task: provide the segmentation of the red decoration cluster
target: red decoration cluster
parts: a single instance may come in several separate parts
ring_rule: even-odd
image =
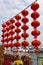
[[[21,29],[19,28],[21,25],[22,24],[18,21],[22,18],[21,17],[20,15],[16,15],[14,20],[14,18],[13,18],[8,21],[7,22],[2,24],[3,29],[2,30],[3,34],[2,32],[2,40],[1,41],[3,46],[7,48],[9,47],[13,48],[12,47],[16,46],[16,47],[16,48],[20,46],[20,44],[19,46],[20,42],[18,42],[21,37],[19,34],[21,31]],[[13,40],[16,39],[17,43],[16,41],[16,45],[15,44],[14,42],[13,44]],[[15,36],[12,35],[16,32],[17,35]],[[9,41],[11,41],[10,45],[9,42]],[[16,18],[16,23],[15,21]],[[16,30],[15,28],[16,25]],[[15,27],[14,25],[15,23]],[[6,45],[5,43],[6,41]],[[15,29],[15,30],[14,31],[14,29]]]
[[[11,47],[11,48],[15,46],[17,49],[22,45],[26,50],[26,48],[29,44],[30,43],[26,41],[27,37],[29,37],[29,35],[26,31],[29,29],[29,25],[28,27],[27,24],[29,21],[29,19],[27,17],[28,13],[29,15],[28,10],[24,9],[21,13],[23,17],[21,18],[22,17],[18,14],[13,18],[12,18],[8,21],[7,22],[2,24],[2,38],[1,42],[2,40],[2,45],[7,48],[10,47]],[[31,33],[34,37],[34,41],[33,39],[32,44],[33,46],[38,48],[38,47],[41,43],[38,39],[37,41],[37,37],[40,35],[40,31],[36,29],[38,28],[37,27],[41,26],[40,25],[40,22],[36,20],[40,15],[38,12],[35,11],[38,10],[39,6],[39,4],[37,3],[32,3],[31,8],[33,11],[31,15],[32,19],[33,17],[33,23],[32,21],[31,25],[34,29]],[[21,45],[20,41],[19,43],[19,40],[21,37],[22,36],[23,38],[24,40]],[[20,34],[22,28],[23,32],[21,35],[21,36],[20,36],[19,32]],[[14,44],[13,42],[15,38],[16,40],[16,42]],[[22,27],[21,24],[20,19],[21,20],[23,24]],[[16,33],[15,37],[14,34],[14,33]],[[11,41],[10,45],[9,42],[9,41]],[[20,30],[20,25],[21,26],[21,28]],[[7,42],[6,43],[6,44],[3,43]],[[15,19],[14,20],[14,18],[15,18]],[[16,21],[16,22],[15,23],[15,21]],[[15,25],[15,26],[14,27],[14,25]],[[15,30],[14,31],[14,29],[15,29]]]
[[[7,48],[10,47],[12,48],[14,46],[13,41],[14,39],[13,34],[16,33],[12,30],[16,27],[12,24],[16,21],[12,18],[11,20],[7,21],[7,22],[2,24],[3,29],[2,30],[3,34],[2,32],[2,38],[1,42],[2,40],[2,45]],[[10,41],[12,42],[13,43],[9,45],[9,41]],[[5,43],[6,41],[6,45]],[[10,37],[9,38],[9,36],[10,36]]]
[[[41,43],[38,39],[37,41],[37,37],[40,35],[40,31],[36,29],[38,28],[37,27],[41,26],[40,25],[40,22],[36,20],[39,16],[40,14],[37,12],[35,11],[39,8],[39,4],[38,3],[34,3],[31,5],[31,9],[34,11],[31,15],[32,19],[33,17],[33,22],[31,24],[32,27],[34,27],[34,30],[30,33],[34,36],[35,40],[32,41],[32,45],[36,48],[38,48],[38,45],[39,47]]]

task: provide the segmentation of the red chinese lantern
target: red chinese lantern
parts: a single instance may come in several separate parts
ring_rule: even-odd
[[[21,26],[21,23],[20,22],[16,22],[15,24],[17,27]]]
[[[12,29],[9,33],[9,34],[13,35],[15,33]]]
[[[23,19],[22,17],[22,21],[25,25],[29,20],[29,19],[25,17]]]
[[[16,49],[17,48],[21,46],[21,43],[17,41],[15,44]]]
[[[11,24],[10,21],[8,21],[5,23],[9,26]]]
[[[31,34],[36,37],[40,35],[40,31],[35,29],[35,30],[32,31]]]
[[[30,24],[35,28],[37,28],[40,24],[41,23],[36,20],[35,20]]]
[[[16,27],[14,25],[10,25],[10,28],[13,29]]]
[[[31,15],[32,18],[35,19],[39,17],[41,15],[37,12],[33,12]]]
[[[4,35],[8,37],[8,36],[11,34],[7,33]]]
[[[22,37],[26,40],[27,37],[29,36],[28,33],[24,32],[22,35]]]
[[[16,15],[15,18],[16,20],[20,20],[21,18],[21,16],[20,15]]]
[[[4,43],[5,41],[5,39],[2,39],[1,42]]]
[[[2,34],[2,37],[5,38],[7,36],[4,34]]]
[[[9,31],[10,29],[10,27],[7,27],[6,30]]]
[[[22,37],[20,35],[16,35],[15,38],[17,41]]]
[[[9,20],[12,24],[16,21],[12,18],[12,19]]]
[[[18,34],[22,31],[18,28],[14,30],[16,31],[15,32]]]
[[[39,4],[38,3],[34,3],[31,5],[31,9],[35,11],[39,8]]]
[[[15,45],[14,43],[10,43],[9,45],[12,49]]]
[[[2,29],[2,32],[5,33],[6,31],[6,29]]]
[[[21,12],[23,16],[27,16],[29,14],[28,11],[29,10],[24,10]]]
[[[41,42],[38,40],[33,40],[31,44],[35,47],[36,47],[40,46]]]
[[[25,31],[28,30],[29,27],[28,26],[24,24],[21,28]]]
[[[5,28],[6,26],[5,22],[4,24],[3,22],[2,27]]]
[[[10,39],[9,40],[13,41],[13,40],[16,38],[12,36],[8,38]]]
[[[7,38],[6,37],[5,42],[9,42],[9,38]]]
[[[25,49],[29,44],[29,42],[25,41],[24,42],[23,40],[22,45]]]

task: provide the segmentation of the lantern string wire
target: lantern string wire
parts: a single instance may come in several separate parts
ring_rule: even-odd
[[[29,5],[17,14],[16,15],[20,14],[22,11],[28,8],[34,3],[38,1],[39,0],[35,0],[34,2]],[[11,19],[15,17],[14,15],[13,17],[6,21],[6,22],[11,20]]]

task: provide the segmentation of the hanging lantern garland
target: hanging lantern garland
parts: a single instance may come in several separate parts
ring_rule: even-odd
[[[1,43],[2,41],[2,46],[4,46],[5,40],[6,34],[5,36],[6,30],[6,24],[4,22],[2,25],[2,38]]]
[[[17,48],[17,52],[18,52],[18,48],[21,46],[21,42],[20,44],[19,39],[22,37],[18,34],[22,31],[21,30],[19,27],[21,26],[21,23],[18,21],[22,18],[21,17],[20,15],[16,15],[15,18],[17,22],[15,23],[16,29],[15,30],[16,34],[15,38],[16,40],[15,47]]]
[[[10,22],[8,20],[6,23],[2,24],[3,29],[2,32],[3,32],[2,37],[3,37],[2,41],[3,43],[6,42],[8,43],[2,45],[5,47],[8,48],[9,46],[8,41],[9,43],[9,37],[8,39],[9,35],[9,32],[10,28],[8,27],[10,24]],[[5,39],[5,37],[6,37],[6,38]]]
[[[32,41],[32,44],[35,48],[36,49],[38,50],[38,45],[39,47],[41,43],[38,39],[37,41],[37,37],[40,35],[40,31],[36,29],[38,28],[37,27],[41,26],[40,25],[40,22],[36,20],[40,15],[38,12],[35,11],[39,8],[39,4],[38,3],[34,3],[31,5],[31,9],[34,11],[31,15],[32,19],[33,17],[33,22],[31,24],[32,27],[34,27],[34,29],[31,33],[34,37],[35,40]]]
[[[26,53],[26,48],[29,44],[30,43],[26,41],[26,40],[29,35],[26,31],[30,28],[25,24],[28,23],[29,19],[26,17],[29,13],[28,14],[28,10],[23,10],[22,13],[23,17],[21,21],[22,21],[23,25],[20,27],[23,29],[23,33],[21,35],[24,39],[23,43],[22,41],[22,46],[23,46],[25,50],[25,55]]]
[[[2,27],[3,27],[2,32],[3,32],[2,37],[3,39],[2,39],[2,43],[7,42],[6,44],[3,44],[4,47],[6,47],[6,48],[11,47],[12,48],[15,45],[13,44],[13,40],[14,40],[13,34],[16,33],[13,30],[15,28],[13,24],[16,21],[13,18],[8,21],[6,23],[2,24]],[[9,41],[11,41],[12,44],[9,44]],[[12,36],[9,38],[9,36]],[[10,26],[8,27],[8,26]],[[5,32],[6,32],[6,33]],[[6,37],[6,38],[5,37]],[[5,38],[5,39],[4,39]]]
[[[9,37],[8,39],[9,33],[7,32],[11,29],[6,26],[11,25],[9,24],[11,23],[7,22],[3,24],[2,25],[3,29],[2,30],[3,34],[2,35],[3,40],[2,38],[2,45],[7,48],[9,47],[8,41],[9,43]],[[4,43],[7,42],[6,44]],[[6,37],[6,38],[5,39],[5,37]]]
[[[8,48],[9,48],[9,43],[8,45],[9,41],[9,37],[10,33],[9,35],[10,28],[8,26],[11,24],[8,20],[6,23],[7,27],[6,25],[6,35],[5,33],[6,37],[5,42],[6,42],[5,47]]]
[[[9,33],[11,36],[10,35],[9,39],[11,42],[9,45],[11,49],[15,46],[13,42],[15,38],[13,35],[15,33],[14,29],[16,27],[13,25],[15,22],[16,21],[12,18],[10,21],[11,25],[10,24],[10,29],[11,29]]]

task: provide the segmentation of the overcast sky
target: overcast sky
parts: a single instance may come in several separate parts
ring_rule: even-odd
[[[1,43],[1,35],[2,31],[1,33],[2,26],[1,28],[2,23],[6,22],[8,20],[14,16],[19,12],[21,11],[27,6],[35,0],[0,0],[0,45]],[[39,28],[38,28],[41,32],[41,34],[38,38],[41,42],[43,46],[43,0],[38,0],[37,2],[39,3],[40,7],[38,10],[39,14],[40,12],[40,18],[39,16],[38,21],[40,21],[40,25],[41,24]],[[31,34],[30,30],[31,32],[32,30],[32,28],[30,24],[31,24],[32,20],[32,19],[29,18],[30,20],[29,24],[30,28],[28,32]],[[30,35],[30,38],[29,36],[28,40],[31,44],[32,39],[33,41],[33,36]],[[29,8],[28,9],[30,14],[32,10]]]

